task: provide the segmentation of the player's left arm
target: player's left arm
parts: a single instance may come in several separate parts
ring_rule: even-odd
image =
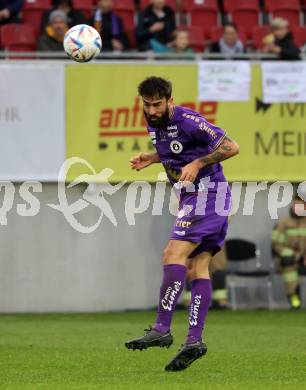
[[[203,168],[208,165],[215,163],[217,163],[232,157],[238,154],[239,152],[239,147],[237,143],[233,140],[227,136],[225,135],[219,146],[211,153],[196,160],[198,162],[199,168]]]
[[[220,143],[212,152],[205,156],[199,158],[195,160],[183,167],[181,176],[179,181],[186,182],[193,182],[196,178],[198,174],[200,169],[212,164],[217,163],[230,158],[238,154],[239,152],[239,147],[237,143],[229,137],[225,135]]]

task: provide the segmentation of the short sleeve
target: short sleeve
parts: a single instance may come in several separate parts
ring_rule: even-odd
[[[213,149],[216,149],[220,144],[224,138],[226,134],[224,130],[214,125],[207,121],[203,118],[198,117],[192,118],[185,118],[185,128],[187,133],[194,139],[198,142],[202,143],[207,145]]]

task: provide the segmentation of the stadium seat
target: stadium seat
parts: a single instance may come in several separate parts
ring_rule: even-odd
[[[40,36],[41,28],[41,21],[43,13],[49,10],[52,6],[52,1],[50,0],[26,0],[24,4],[24,6],[22,10],[22,19],[23,23],[32,25],[34,28],[35,37],[37,38]]]
[[[170,6],[176,13],[177,10],[177,4],[176,0],[166,0],[166,5]],[[151,0],[140,0],[140,4],[141,10],[142,10],[151,4]]]
[[[132,0],[114,0],[114,12],[122,19],[125,29],[130,28],[130,27],[135,25],[135,10],[134,1]]]
[[[230,303],[233,310],[238,309],[237,297],[236,290],[241,289],[260,288],[266,291],[267,303],[267,307],[272,310],[273,306],[272,273],[270,265],[264,268],[261,262],[260,252],[255,243],[241,239],[230,239],[225,242],[225,247],[228,263],[228,272],[227,283],[230,295]]]
[[[299,47],[301,47],[305,45],[306,43],[306,27],[296,27],[292,29],[292,32],[295,44]]]
[[[189,33],[190,47],[196,52],[203,52],[204,50],[204,43],[203,32],[201,28],[197,26],[188,26],[184,25],[178,27],[178,30],[188,31]]]
[[[253,26],[257,26],[259,23],[259,15],[260,17],[259,9],[258,0],[224,0],[224,9],[226,13],[230,15],[231,21],[236,24],[238,28],[243,27],[245,30],[248,38],[251,37],[252,29]]]
[[[219,40],[222,36],[223,35],[224,27],[214,26],[216,27],[212,27],[210,31],[210,38],[212,42],[214,42],[219,41]],[[245,29],[241,27],[238,31],[239,38],[242,42],[245,46],[247,42],[247,38],[246,34]]]
[[[188,23],[189,25],[200,27],[202,31],[203,38],[209,39],[210,31],[213,26],[217,26],[219,23],[218,11],[218,7],[217,0],[206,0],[202,2],[195,0],[184,0],[182,3],[182,11],[187,13]]]
[[[76,10],[83,12],[86,18],[90,19],[92,16],[95,4],[94,4],[93,0],[73,0],[73,8]]]
[[[270,27],[266,25],[262,26],[256,26],[252,28],[252,38],[251,36],[253,47],[257,50],[261,49],[263,46],[263,39],[270,31]]]
[[[277,17],[281,17],[287,20],[292,27],[300,25],[301,15],[301,8],[299,0],[265,0],[265,10],[270,14],[270,18]]]
[[[125,29],[129,42],[131,50],[132,49],[137,49],[137,43],[135,33],[135,28],[133,27],[129,27],[131,28],[126,28],[126,31]]]
[[[3,44],[3,48],[8,51],[25,52],[30,52],[35,50],[36,42],[34,28],[33,26],[25,24],[8,24],[0,27],[0,36],[1,36],[0,40]]]

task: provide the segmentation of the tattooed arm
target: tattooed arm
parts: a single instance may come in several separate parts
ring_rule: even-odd
[[[225,136],[223,140],[219,146],[211,153],[206,156],[203,157],[198,159],[200,169],[208,165],[215,163],[220,162],[233,156],[239,153],[239,147],[237,143],[229,138],[230,137]]]
[[[237,143],[229,138],[230,137],[225,136],[222,141],[220,145],[211,153],[207,155],[195,160],[188,164],[182,169],[182,173],[179,181],[186,182],[193,182],[196,178],[200,169],[206,166],[211,164],[220,162],[233,156],[239,153],[239,147]]]

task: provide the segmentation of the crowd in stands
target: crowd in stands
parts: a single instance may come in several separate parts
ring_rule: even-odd
[[[306,29],[303,25],[305,19],[306,1],[302,0],[250,0],[246,1],[224,0],[67,0],[0,0],[0,47],[7,50],[28,51],[36,49],[40,51],[63,51],[62,42],[67,29],[77,24],[87,23],[96,28],[102,36],[104,52],[141,51],[152,51],[158,53],[183,53],[187,55],[204,51],[228,55],[254,51],[276,54],[280,59],[295,60],[300,58],[300,47],[306,43]],[[25,44],[24,39],[18,44],[4,38],[9,36],[8,24],[15,27],[14,36],[22,35],[24,26],[28,28],[26,36],[31,36],[29,29],[32,29],[32,41]]]

